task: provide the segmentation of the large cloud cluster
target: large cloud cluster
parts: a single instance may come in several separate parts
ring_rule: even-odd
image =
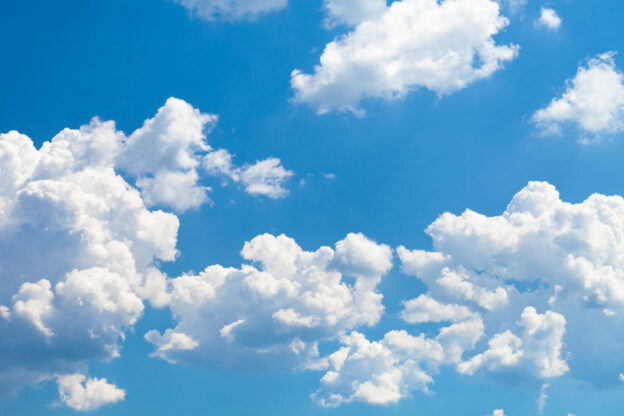
[[[0,135],[0,282],[0,390],[9,391],[53,377],[84,370],[89,359],[111,359],[119,354],[118,344],[125,331],[134,325],[144,309],[143,298],[149,295],[149,276],[157,275],[156,262],[174,260],[178,254],[176,248],[179,220],[174,214],[149,208],[155,206],[181,211],[198,206],[207,200],[206,187],[199,182],[203,174],[210,174],[203,168],[203,157],[212,150],[205,141],[206,133],[217,117],[203,114],[182,100],[170,98],[152,119],[129,136],[116,130],[114,123],[95,120],[77,130],[66,129],[37,149],[30,138],[15,131]],[[253,189],[248,192],[276,197],[273,188],[282,186],[282,181],[263,169],[248,182],[256,185],[268,182],[271,189]],[[277,159],[257,162],[267,164],[283,178],[292,174],[283,169]]]
[[[546,386],[545,381],[568,374],[600,384],[617,382],[619,372],[624,366],[624,338],[619,332],[607,329],[621,326],[624,301],[624,198],[597,194],[578,204],[562,202],[554,186],[541,182],[532,182],[514,196],[503,215],[490,217],[468,210],[461,215],[444,214],[428,227],[435,251],[397,249],[404,273],[419,277],[427,286],[427,293],[404,301],[400,317],[409,325],[405,329],[390,331],[380,341],[369,341],[362,333],[354,332],[341,338],[342,348],[325,358],[326,372],[314,397],[322,404],[331,406],[357,401],[380,404],[393,403],[415,391],[427,392],[439,367],[446,364],[465,376],[487,375]],[[432,326],[438,330],[435,336],[430,335]]]
[[[351,234],[336,244],[335,249],[322,247],[313,252],[302,250],[291,237],[264,234],[256,237],[245,244],[241,254],[249,263],[239,268],[225,268],[218,265],[210,266],[197,275],[185,275],[171,279],[153,276],[150,291],[155,306],[169,306],[177,325],[163,333],[150,331],[145,338],[156,347],[154,355],[172,362],[183,361],[211,367],[230,368],[314,368],[320,365],[317,347],[320,341],[334,339],[349,330],[362,326],[372,326],[378,322],[384,309],[377,288],[382,276],[392,267],[392,252],[388,246],[378,244],[359,234]]]
[[[368,1],[355,4],[345,0],[326,1],[330,23],[340,22],[355,25],[353,31],[328,43],[312,75],[296,70],[292,72],[291,84],[295,91],[295,100],[313,106],[321,113],[333,110],[361,111],[358,105],[361,100],[369,98],[392,99],[403,97],[412,90],[425,87],[439,95],[449,94],[462,89],[473,82],[488,77],[517,55],[518,47],[514,45],[497,45],[493,37],[508,25],[508,20],[500,14],[498,2],[489,0],[399,0],[386,7],[385,2]]]

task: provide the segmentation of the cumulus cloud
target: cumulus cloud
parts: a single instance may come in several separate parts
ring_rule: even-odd
[[[145,121],[143,126],[134,132],[124,141],[118,157],[117,166],[137,179],[136,184],[141,191],[144,199],[149,205],[162,205],[171,206],[180,211],[197,207],[208,200],[205,187],[199,184],[199,176],[196,169],[200,164],[200,154],[211,149],[205,141],[205,134],[213,127],[217,120],[215,115],[204,114],[182,100],[170,97],[154,118]]]
[[[129,136],[117,130],[113,122],[95,119],[79,129],[65,129],[37,149],[30,138],[15,131],[0,135],[0,251],[4,254],[0,275],[0,362],[0,390],[15,390],[26,384],[36,384],[53,376],[81,371],[91,359],[111,359],[119,354],[119,343],[142,315],[146,298],[159,307],[169,302],[161,274],[156,268],[159,262],[175,260],[179,220],[174,214],[149,208],[155,205],[180,211],[197,206],[207,200],[205,188],[199,181],[203,168],[203,157],[212,151],[205,138],[217,117],[203,114],[184,101],[171,98],[157,113]],[[285,193],[280,181],[272,179],[270,173],[256,181],[264,181],[273,194]],[[273,163],[272,169],[283,175],[286,170]],[[171,345],[179,345],[179,339],[174,338]]]
[[[254,20],[264,14],[282,9],[287,6],[287,0],[172,0],[181,5],[197,16],[204,19],[211,20]]]
[[[412,90],[425,88],[441,96],[460,90],[473,82],[488,77],[517,55],[518,47],[514,45],[497,45],[493,37],[508,25],[508,20],[499,14],[499,4],[491,0],[400,0],[386,6],[374,1],[358,2],[358,7],[351,7],[353,1],[326,1],[330,22],[340,21],[358,25],[349,33],[328,43],[312,75],[296,70],[292,73],[291,84],[295,92],[295,101],[313,106],[320,113],[336,110],[360,113],[359,102],[369,98],[390,100],[403,97]]]
[[[483,334],[483,324],[480,318],[476,316],[471,319],[442,328],[434,339],[421,334],[416,337],[403,330],[388,332],[381,341],[369,341],[362,333],[354,332],[340,339],[342,347],[327,358],[327,370],[321,380],[321,387],[313,396],[322,406],[337,406],[345,403],[360,402],[381,405],[397,402],[414,391],[428,392],[439,366],[443,364],[456,364],[461,361],[464,351],[472,349]]]
[[[615,52],[607,52],[589,60],[586,65],[579,66],[578,71],[575,77],[566,81],[566,87],[561,97],[553,99],[547,107],[539,110],[533,115],[532,120],[544,134],[561,134],[563,127],[573,127],[590,136],[595,140],[606,134],[614,134],[624,131],[624,76],[620,70],[616,68],[614,60]]]
[[[278,367],[300,369],[323,366],[318,356],[318,342],[335,339],[346,331],[362,326],[371,326],[378,322],[384,310],[377,287],[382,277],[392,266],[392,251],[388,246],[377,244],[361,234],[351,234],[336,244],[336,248],[322,247],[313,252],[305,251],[291,238],[266,234],[256,237],[245,244],[241,253],[247,262],[239,268],[226,268],[219,265],[210,266],[198,274],[188,274],[172,279],[162,277],[166,292],[160,297],[168,299],[168,304],[177,325],[161,334],[156,331],[149,331],[145,338],[156,347],[154,355],[172,362],[190,362],[209,367],[230,368]]]
[[[576,377],[597,383],[614,382],[623,365],[620,353],[624,350],[624,339],[616,332],[604,330],[618,322],[624,309],[624,261],[622,246],[624,242],[624,199],[618,196],[593,195],[583,202],[575,204],[563,202],[553,185],[541,182],[532,182],[515,195],[502,215],[489,217],[469,210],[458,216],[446,212],[426,229],[432,238],[435,251],[397,249],[405,273],[417,276],[428,286],[428,295],[405,303],[404,318],[415,322],[452,320],[459,310],[455,307],[441,308],[436,302],[466,306],[483,317],[487,342],[482,351],[469,354],[457,367],[459,373],[470,374],[480,371],[526,377],[539,380],[561,376],[569,371]],[[477,288],[487,293],[506,293],[506,301],[498,303],[484,302]],[[461,284],[470,284],[470,290],[460,290],[447,282],[447,275],[462,275]],[[425,313],[423,305],[432,304]]]
[[[540,11],[540,17],[536,20],[535,24],[538,26],[544,27],[551,30],[557,30],[561,26],[562,20],[554,9],[542,7]]]
[[[236,183],[241,183],[244,187],[245,191],[251,195],[264,196],[274,199],[281,198],[287,195],[288,191],[285,187],[286,182],[295,174],[291,171],[287,170],[281,165],[280,159],[276,158],[269,158],[239,167],[235,166],[232,161],[233,157],[226,149],[221,149],[209,153],[205,156],[203,162],[205,170],[214,175],[220,175],[228,178]]]
[[[57,382],[60,399],[65,405],[79,411],[89,411],[97,409],[103,405],[115,403],[124,400],[125,396],[125,391],[112,384],[108,383],[106,379],[91,378],[87,379],[85,375],[79,374],[73,374],[58,377]]]
[[[485,415],[488,416],[505,416],[504,411],[501,409],[495,409],[491,415]]]

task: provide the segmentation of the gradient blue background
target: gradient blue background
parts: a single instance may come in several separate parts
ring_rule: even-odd
[[[524,14],[513,16],[511,25],[496,39],[501,43],[515,42],[521,46],[519,57],[491,77],[441,100],[423,89],[395,102],[364,102],[365,118],[344,114],[317,115],[309,107],[291,104],[290,73],[295,67],[310,73],[325,44],[341,32],[325,30],[321,0],[290,0],[289,8],[252,22],[206,22],[190,16],[184,8],[164,0],[0,1],[0,132],[19,130],[40,145],[65,127],[77,128],[95,116],[114,120],[125,133],[135,130],[171,96],[182,98],[204,112],[220,114],[220,122],[208,139],[213,148],[226,147],[240,163],[273,156],[281,158],[286,168],[296,171],[286,200],[261,200],[213,183],[215,205],[182,215],[178,246],[182,257],[162,267],[172,275],[189,270],[200,270],[210,264],[239,265],[242,244],[261,232],[286,233],[306,249],[332,244],[350,232],[362,232],[381,243],[426,249],[431,243],[422,230],[444,211],[459,213],[468,208],[489,215],[500,214],[513,195],[531,180],[545,180],[557,186],[564,200],[578,202],[595,192],[624,195],[624,139],[616,137],[588,147],[577,144],[578,135],[546,139],[538,136],[528,118],[560,91],[584,59],[611,50],[624,52],[624,3],[617,0],[530,1]],[[169,312],[148,310],[125,343],[120,359],[90,365],[90,376],[105,377],[128,391],[126,401],[97,410],[92,415],[286,415],[393,415],[482,416],[502,407],[509,416],[538,414],[536,402],[540,386],[462,377],[447,369],[438,376],[431,397],[420,393],[391,406],[349,405],[333,409],[320,408],[308,398],[318,387],[319,373],[268,374],[225,372],[171,364],[147,357],[152,348],[142,339],[147,329],[165,329],[169,323]],[[624,391],[617,387],[598,389],[563,377],[551,383],[545,415],[620,415],[624,406]],[[75,413],[69,408],[51,406],[58,394],[52,381],[38,389],[25,389],[18,397],[0,398],[0,415],[62,415]],[[400,300],[416,296],[423,288],[415,279],[402,276],[396,267],[381,286],[388,315],[367,335],[378,336],[395,327]],[[533,22],[541,5],[553,6],[564,20],[558,33],[534,29]],[[624,69],[624,56],[615,56],[617,65]],[[336,174],[333,180],[322,178],[321,172]]]

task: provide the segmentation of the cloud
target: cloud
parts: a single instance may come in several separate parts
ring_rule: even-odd
[[[504,411],[502,409],[498,409],[493,411],[492,415],[486,415],[489,416],[505,416]]]
[[[217,20],[254,20],[264,14],[282,9],[287,6],[287,0],[172,0],[178,3],[199,17],[210,21]]]
[[[298,70],[292,71],[291,84],[295,92],[294,101],[314,106],[320,114],[334,110],[362,113],[359,104],[362,100],[372,98],[391,100],[401,98],[414,89],[425,88],[441,96],[463,89],[471,83],[488,77],[517,55],[518,47],[514,45],[498,46],[493,37],[508,25],[508,20],[499,14],[499,4],[490,0],[447,0],[440,2],[433,0],[400,0],[382,9],[373,3],[374,16],[369,7],[363,15],[358,8],[352,8],[344,1],[326,2],[331,18],[353,23],[360,19],[365,19],[349,33],[328,43],[312,75]]]
[[[456,322],[464,320],[475,315],[468,307],[455,304],[443,304],[439,302],[427,295],[421,295],[417,298],[403,302],[404,308],[401,314],[401,318],[407,322],[412,323],[435,322],[444,322],[442,321]]]
[[[355,26],[366,20],[373,20],[384,13],[387,7],[387,0],[325,0],[324,4],[328,16],[325,24],[330,28],[341,24]]]
[[[557,30],[561,26],[562,20],[557,14],[555,10],[550,8],[546,8],[542,7],[540,11],[540,16],[535,22],[536,26],[544,27],[550,30]]]
[[[125,391],[112,384],[108,383],[106,379],[88,378],[81,374],[74,374],[57,377],[57,382],[60,399],[65,405],[79,411],[89,411],[97,409],[104,405],[123,401],[125,397]]]
[[[293,176],[293,172],[287,170],[282,167],[279,159],[275,158],[271,158],[243,167],[240,174],[241,181],[245,187],[246,192],[252,195],[263,195],[272,198],[279,198],[284,196],[289,192],[282,186],[289,178]]]
[[[328,368],[321,380],[321,387],[313,396],[321,405],[333,407],[346,403],[359,402],[380,405],[395,403],[415,391],[429,392],[429,385],[433,383],[433,377],[441,364],[455,364],[460,361],[464,351],[472,349],[483,334],[483,324],[479,316],[474,318],[442,328],[434,339],[421,334],[415,337],[404,330],[390,331],[379,341],[369,341],[362,333],[354,332],[339,339],[342,347],[327,358]]]
[[[204,157],[203,164],[206,171],[211,174],[224,176],[236,183],[242,183],[247,193],[258,196],[265,196],[274,199],[285,197],[288,193],[285,184],[294,174],[293,172],[285,169],[278,158],[269,158],[239,167],[235,166],[232,161],[232,156],[226,149],[220,149],[209,153]]]
[[[624,311],[624,262],[622,256],[624,240],[624,199],[618,196],[591,195],[586,201],[575,204],[563,202],[553,185],[541,182],[532,182],[515,195],[502,215],[489,217],[469,210],[460,215],[445,213],[427,228],[435,251],[397,249],[404,273],[417,276],[428,286],[428,297],[406,302],[403,316],[407,319],[436,321],[441,319],[439,309],[451,321],[456,308],[442,309],[434,301],[425,313],[419,313],[430,297],[439,303],[451,303],[467,307],[483,316],[488,343],[481,352],[476,351],[457,366],[459,372],[467,374],[482,371],[535,380],[549,379],[571,372],[574,377],[600,384],[615,382],[623,364],[620,352],[624,350],[624,338],[609,329]],[[477,295],[482,288],[485,293],[506,293],[506,302],[497,304],[492,308]],[[448,283],[448,275],[462,275],[461,284],[471,284],[463,291]],[[412,304],[416,305],[414,318],[410,313]]]
[[[143,199],[151,206],[156,205],[170,206],[180,211],[198,207],[207,201],[206,188],[200,184],[197,169],[201,162],[200,154],[211,149],[205,141],[205,133],[210,131],[217,121],[217,116],[202,113],[184,101],[176,98],[169,98],[163,107],[159,109],[155,117],[145,121],[143,126],[131,134],[122,144],[116,166],[136,178],[136,185],[142,192]]]
[[[204,139],[217,117],[203,114],[182,100],[170,98],[157,114],[129,136],[117,130],[113,122],[96,119],[78,129],[65,129],[37,149],[30,138],[15,131],[0,135],[0,249],[4,258],[0,272],[0,379],[0,393],[19,389],[24,385],[34,385],[58,375],[83,371],[90,360],[114,358],[119,355],[119,344],[143,313],[145,297],[158,306],[166,305],[169,299],[162,286],[163,278],[157,267],[160,262],[174,261],[178,255],[176,247],[179,221],[176,215],[152,208],[153,205],[180,211],[196,207],[207,199],[203,183],[203,157],[212,150]],[[273,164],[265,177],[260,177],[273,195],[286,192],[278,179],[271,178],[271,172],[288,176],[280,165]]]
[[[540,394],[537,402],[540,415],[542,415],[547,402],[548,397],[549,397],[546,393],[546,391],[550,385],[548,384],[543,384],[540,390]]]
[[[576,76],[566,81],[566,87],[561,97],[553,99],[547,107],[539,110],[533,115],[532,120],[544,134],[561,134],[563,127],[573,127],[596,139],[604,135],[618,133],[624,131],[624,75],[616,68],[614,60],[615,52],[607,52],[589,60],[585,66],[579,66]]]
[[[303,251],[291,237],[263,234],[244,244],[241,254],[248,262],[239,268],[226,268],[219,265],[210,266],[198,274],[187,274],[171,279],[162,276],[165,292],[160,298],[169,300],[168,304],[177,325],[161,334],[156,331],[149,331],[145,338],[156,346],[154,355],[172,362],[189,362],[208,367],[229,368],[278,368],[301,369],[323,365],[318,358],[318,342],[335,339],[346,331],[362,326],[372,326],[378,322],[384,310],[377,287],[382,277],[392,266],[392,252],[388,246],[377,244],[361,234],[351,234],[336,244],[336,248],[322,247],[313,252]]]

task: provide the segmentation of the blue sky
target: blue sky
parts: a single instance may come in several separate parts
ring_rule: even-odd
[[[624,98],[622,4],[614,1],[564,0],[496,3],[492,0],[402,0],[386,5],[370,0],[261,1],[221,2],[217,0],[175,1],[25,1],[0,4],[0,133],[0,252],[0,356],[0,415],[114,414],[335,415],[616,415],[621,407],[624,338],[618,334],[624,311],[624,228],[623,171]],[[316,68],[327,45],[336,39],[341,66]],[[322,87],[296,86],[294,70],[316,75]],[[201,272],[212,264],[230,268],[220,285]],[[555,10],[561,25],[538,20],[544,8]],[[88,125],[95,116],[116,124],[100,124],[56,136],[62,131]],[[493,41],[499,56],[473,54]],[[394,56],[366,58],[376,44]],[[416,299],[420,318],[409,318],[408,301]],[[438,336],[451,328],[463,333],[452,340]],[[271,8],[253,15],[243,12],[250,6]],[[223,154],[232,158],[229,166],[214,162]],[[429,59],[440,58],[432,69],[421,69]],[[330,7],[347,4],[345,15]],[[484,61],[495,67],[478,74]],[[389,25],[391,16],[408,27]],[[199,296],[187,303],[181,293]],[[337,80],[321,77],[326,68]],[[372,5],[360,14],[356,5]],[[480,215],[460,216],[467,209]],[[333,354],[344,352],[344,364]],[[449,56],[468,59],[457,64]]]

